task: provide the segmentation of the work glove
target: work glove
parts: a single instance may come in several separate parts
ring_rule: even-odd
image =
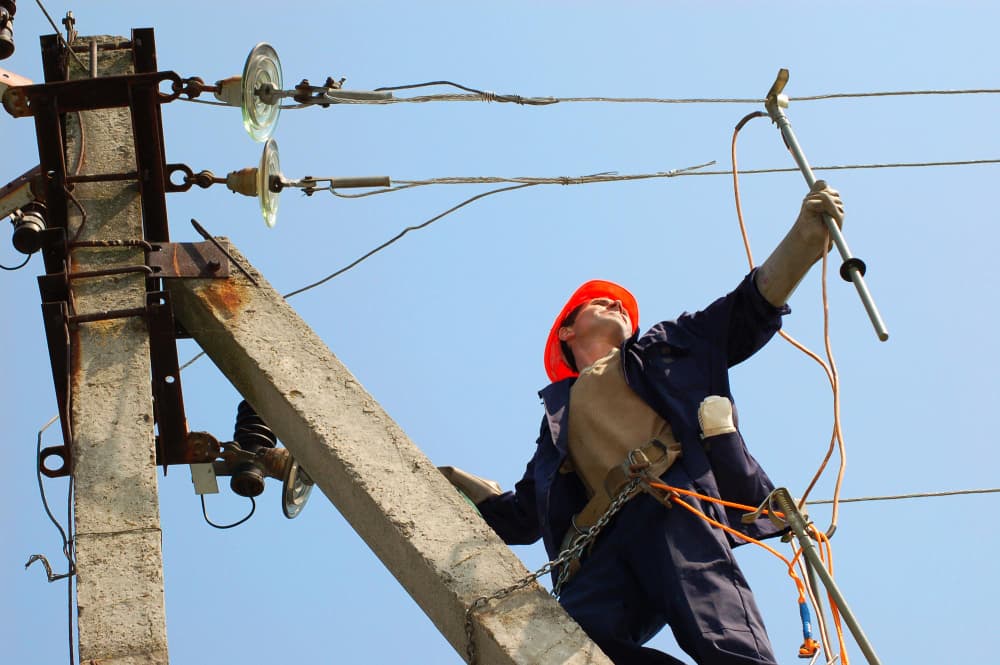
[[[733,415],[733,409],[731,401],[726,396],[710,395],[703,400],[699,407],[698,416],[702,439],[723,434],[736,432]]]
[[[454,466],[439,466],[438,468],[445,477],[474,504],[478,504],[491,497],[502,494],[501,486],[494,481],[476,476]]]
[[[836,221],[838,228],[842,227],[844,219],[844,206],[838,191],[830,188],[824,180],[817,180],[811,190],[804,199],[797,219],[794,226],[795,231],[803,243],[811,248],[815,248],[815,258],[819,258],[822,253],[823,243],[827,236],[827,227],[822,214],[829,214]]]

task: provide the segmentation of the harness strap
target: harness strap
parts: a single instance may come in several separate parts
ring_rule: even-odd
[[[631,451],[623,462],[609,470],[604,481],[604,492],[596,492],[582,510],[571,518],[571,525],[564,536],[559,550],[564,551],[571,546],[577,537],[586,533],[608,510],[613,500],[626,486],[630,481],[638,477],[642,482],[630,493],[627,500],[644,491],[650,494],[668,508],[672,508],[668,493],[650,486],[649,481],[658,482],[660,476],[668,470],[680,455],[680,447],[676,441],[672,439],[665,442],[655,438],[646,444]],[[581,565],[578,557],[570,560],[567,564],[570,568],[566,582],[578,571]]]

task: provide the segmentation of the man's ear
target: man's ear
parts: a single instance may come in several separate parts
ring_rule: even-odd
[[[575,336],[575,332],[571,326],[562,326],[558,331],[558,337],[559,341],[564,342],[568,342]]]

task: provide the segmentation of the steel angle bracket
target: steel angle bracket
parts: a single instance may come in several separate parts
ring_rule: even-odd
[[[147,293],[147,319],[149,337],[154,416],[158,433],[156,439],[157,464],[162,465],[166,476],[168,464],[189,463],[185,442],[188,434],[176,345],[174,318],[168,291],[153,291]]]
[[[122,107],[129,108],[132,121],[137,168],[135,173],[140,193],[145,239],[155,242],[169,241],[165,197],[164,141],[160,105],[176,98],[180,93],[165,95],[158,90],[162,82],[183,83],[177,73],[156,71],[155,43],[152,29],[134,29],[131,43],[136,74],[65,81],[65,55],[52,40],[43,40],[43,48],[46,83],[9,88],[3,101],[14,117],[32,117],[35,123],[45,198],[49,209],[50,226],[67,227],[68,188],[71,184],[64,157],[65,132],[62,119],[69,112]]]
[[[203,242],[166,243],[152,243],[153,249],[147,256],[147,263],[153,270],[153,276],[161,278],[228,278],[230,274],[230,263],[229,258],[222,249],[214,243],[205,241]]]
[[[70,367],[71,339],[68,324],[68,310],[66,301],[48,302],[42,304],[42,313],[54,384],[63,439],[63,445],[43,448],[37,460],[39,471],[49,478],[56,478],[70,475],[72,458],[70,452],[70,443],[72,439],[69,398],[70,394]],[[58,457],[60,461],[59,466],[50,466],[47,461]]]

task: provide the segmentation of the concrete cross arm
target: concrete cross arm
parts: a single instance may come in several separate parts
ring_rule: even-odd
[[[432,464],[289,305],[261,276],[255,285],[240,271],[232,270],[229,279],[168,279],[176,316],[238,390],[250,402],[333,503],[461,655],[466,655],[465,614],[472,601],[518,582],[528,574],[519,560],[468,506]],[[493,664],[525,663],[608,664],[609,660],[544,589],[534,584],[475,613],[474,632],[480,662]],[[237,251],[233,258],[250,266]]]

